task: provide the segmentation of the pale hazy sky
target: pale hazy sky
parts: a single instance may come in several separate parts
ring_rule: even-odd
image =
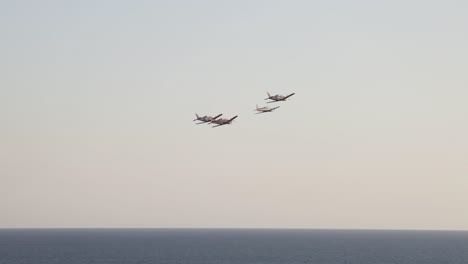
[[[0,227],[222,227],[468,229],[468,1],[412,0],[368,1],[217,1],[12,1],[0,1]],[[283,94],[296,93],[273,114],[252,115],[256,104],[263,105],[266,91]],[[233,125],[213,129],[208,126],[196,126],[192,121],[195,113],[206,114],[240,115]]]

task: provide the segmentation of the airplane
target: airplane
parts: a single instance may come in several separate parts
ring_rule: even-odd
[[[209,116],[205,116],[207,115],[201,117],[197,114],[194,115],[196,115],[196,119],[192,120],[195,121],[202,121],[198,123],[195,124],[199,125],[197,124],[211,123],[215,120],[221,116],[223,115],[221,114],[220,114],[214,117]]]
[[[230,119],[222,119],[222,118],[214,120],[211,122],[216,124],[218,125],[213,126],[213,128],[224,125],[231,124],[233,120],[237,118],[239,116],[235,116]]]
[[[270,112],[271,112],[276,109],[280,107],[281,106],[278,106],[273,108],[267,107],[269,106],[261,107],[259,108],[257,104],[256,107],[255,111],[257,111],[256,115],[257,114],[265,113]]]
[[[270,95],[267,91],[268,98],[265,98],[265,100],[273,100],[266,103],[271,103],[275,102],[284,101],[295,94],[296,93],[292,93],[286,96],[281,95],[277,94],[278,95],[272,95],[274,96]]]

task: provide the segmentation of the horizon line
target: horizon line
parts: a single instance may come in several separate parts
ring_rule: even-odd
[[[383,228],[298,228],[276,227],[0,227],[0,230],[54,230],[63,229],[61,230],[70,229],[80,229],[84,230],[88,229],[119,229],[123,230],[127,229],[142,230],[146,229],[173,230],[262,230],[295,231],[293,230],[302,231],[431,231],[454,232],[468,232],[468,229],[413,229]]]

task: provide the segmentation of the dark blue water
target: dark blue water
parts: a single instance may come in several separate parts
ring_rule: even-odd
[[[365,264],[419,264],[468,264],[468,232],[424,231],[362,231],[340,230],[280,230],[190,229],[20,229],[0,229],[0,264],[12,264],[23,263],[27,264],[124,263],[193,263],[202,264],[225,263],[250,264],[270,263]]]

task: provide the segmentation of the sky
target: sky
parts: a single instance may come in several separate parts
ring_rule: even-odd
[[[191,228],[328,228],[351,229],[427,229],[468,230],[468,74],[468,1],[403,0],[231,1],[206,0],[196,1],[20,1],[0,1],[0,228],[120,227]],[[273,113],[254,115],[254,105],[265,106],[266,91],[275,94],[297,93]],[[232,125],[215,128],[194,124],[195,113],[206,115],[239,116]]]

